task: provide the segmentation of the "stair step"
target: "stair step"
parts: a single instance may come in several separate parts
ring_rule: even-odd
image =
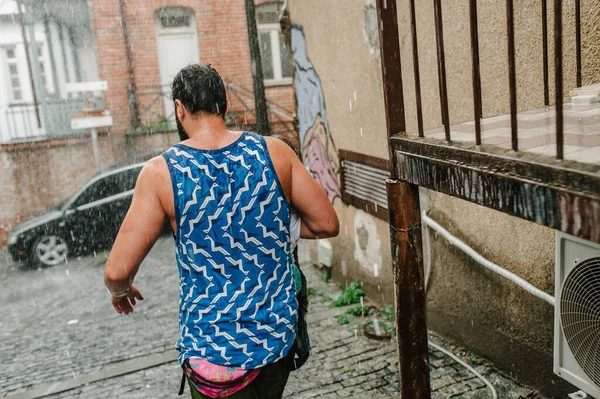
[[[574,105],[587,105],[600,102],[600,96],[598,95],[580,95],[572,97],[571,102]]]
[[[593,85],[585,86],[578,88],[575,89],[569,92],[570,97],[581,96],[599,96],[600,94],[600,84],[595,84]]]

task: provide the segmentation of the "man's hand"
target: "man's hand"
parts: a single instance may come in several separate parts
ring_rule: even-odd
[[[126,315],[133,311],[133,308],[136,304],[136,300],[142,300],[144,299],[139,290],[133,285],[131,285],[128,296],[123,297],[119,297],[111,296],[111,301],[114,308],[119,314],[125,313]]]

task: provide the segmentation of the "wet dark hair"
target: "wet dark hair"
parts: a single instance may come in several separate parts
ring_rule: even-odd
[[[302,161],[302,154],[300,150],[300,149],[293,145],[291,141],[287,138],[285,136],[279,135],[272,135],[271,137],[278,139],[282,141],[288,145],[289,147],[293,149],[298,158]]]
[[[217,71],[209,64],[190,64],[179,71],[173,80],[171,88],[173,101],[180,100],[187,111],[193,115],[204,113],[220,115],[224,118],[227,111],[227,102],[225,86],[221,77]]]

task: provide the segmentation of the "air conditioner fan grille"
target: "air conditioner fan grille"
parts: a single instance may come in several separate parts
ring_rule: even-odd
[[[560,316],[564,336],[572,353],[580,366],[586,374],[596,385],[600,386],[600,255],[579,262],[567,276],[562,287],[560,305]]]

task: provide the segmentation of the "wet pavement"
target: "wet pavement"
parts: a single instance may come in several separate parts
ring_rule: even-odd
[[[118,315],[112,308],[102,281],[102,273],[107,254],[103,253],[77,260],[70,260],[68,264],[41,270],[25,270],[16,265],[5,265],[5,249],[0,251],[0,396],[67,398],[176,398],[182,373],[175,360],[174,346],[177,334],[178,279],[174,261],[172,239],[165,237],[159,241],[140,269],[135,283],[146,298],[130,316]],[[312,290],[309,319],[309,329],[313,351],[305,367],[291,374],[285,394],[286,398],[399,398],[396,359],[396,347],[393,340],[379,341],[366,338],[362,332],[363,317],[345,315],[346,308],[331,308],[331,300],[339,296],[341,291],[335,284],[322,282],[319,271],[310,266],[304,266]],[[430,354],[433,398],[492,398],[490,390],[481,379],[456,361],[435,349]],[[483,360],[433,335],[430,339],[469,363],[495,387],[499,398],[513,398],[537,397],[533,391],[516,383]],[[339,317],[347,317],[348,325],[339,325]]]

